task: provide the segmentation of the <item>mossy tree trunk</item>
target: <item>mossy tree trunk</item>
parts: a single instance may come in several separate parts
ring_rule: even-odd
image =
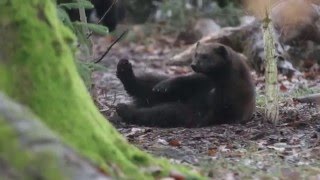
[[[263,29],[264,49],[266,62],[265,73],[265,93],[266,101],[265,110],[266,120],[272,122],[275,124],[279,123],[278,122],[279,110],[279,96],[277,79],[278,75],[277,68],[277,62],[275,58],[275,49],[274,36],[272,24],[268,14],[266,14],[266,16],[263,20],[262,27],[263,25]]]
[[[37,115],[46,126],[59,135],[63,142],[69,145],[84,156],[88,158],[111,176],[124,179],[128,178],[137,179],[149,179],[153,178],[153,174],[141,170],[150,166],[159,166],[163,168],[163,175],[165,175],[171,167],[167,161],[161,160],[157,160],[127,143],[127,142],[98,111],[78,74],[73,60],[74,56],[70,46],[74,44],[74,35],[60,23],[57,17],[56,9],[52,0],[0,0],[0,90],[10,97],[22,104],[26,105]],[[183,172],[187,171],[183,168],[179,168]]]

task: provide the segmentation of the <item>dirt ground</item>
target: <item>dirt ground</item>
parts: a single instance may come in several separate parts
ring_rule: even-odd
[[[252,120],[246,124],[223,125],[201,128],[157,128],[143,127],[125,124],[113,118],[115,112],[114,108],[118,102],[125,103],[130,101],[120,82],[115,76],[116,64],[120,58],[128,58],[133,65],[135,73],[162,73],[175,75],[190,72],[190,67],[165,66],[170,56],[180,48],[172,47],[172,39],[165,37],[147,39],[148,43],[121,42],[117,44],[103,60],[100,64],[109,70],[105,72],[94,72],[92,76],[94,81],[91,93],[100,110],[115,126],[132,144],[154,155],[169,158],[172,162],[189,165],[193,168],[214,179],[253,179],[257,178],[294,179],[320,179],[320,117],[319,108],[314,104],[303,104],[295,102],[292,98],[303,94],[299,93],[301,89],[308,89],[308,92],[318,92],[320,88],[320,79],[307,80],[303,74],[296,75],[290,80],[283,76],[279,75],[281,93],[280,110],[280,122],[278,126],[263,121],[263,108],[259,102],[261,98],[260,93],[264,89],[263,76],[259,76],[252,72],[253,77],[256,83],[257,97],[257,110]],[[104,52],[110,42],[109,38],[98,38],[96,41],[95,52],[98,56]]]

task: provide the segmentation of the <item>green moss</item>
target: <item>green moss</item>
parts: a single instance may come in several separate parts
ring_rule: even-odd
[[[0,54],[7,53],[6,60],[0,58],[0,70],[5,70],[1,74],[5,77],[13,77],[9,82],[0,77],[0,90],[9,93],[9,89],[13,89],[10,93],[11,97],[28,106],[36,113],[49,128],[58,133],[65,142],[72,146],[78,151],[98,164],[103,169],[113,176],[126,175],[121,177],[127,179],[134,177],[134,179],[153,179],[151,175],[141,171],[141,167],[146,167],[157,164],[163,167],[166,173],[172,168],[167,161],[163,161],[155,160],[150,156],[127,143],[124,139],[100,113],[96,108],[80,77],[77,72],[75,64],[73,60],[73,52],[69,46],[74,38],[70,31],[61,24],[58,20],[55,7],[49,0],[33,0],[29,1],[11,0],[10,2],[0,7],[0,28],[4,28],[9,34],[0,34],[0,39],[6,37],[9,42],[9,46],[1,45]],[[119,168],[116,170],[123,173],[117,173],[109,168],[109,164]],[[178,168],[187,173],[189,172],[185,168]]]
[[[7,166],[10,170],[10,177],[14,177],[16,179],[21,179],[32,180],[36,178],[36,177],[44,179],[52,180],[61,179],[65,179],[58,170],[58,162],[55,162],[54,158],[50,154],[46,154],[42,153],[42,154],[37,153],[36,155],[29,152],[21,148],[17,135],[14,132],[5,122],[0,116],[0,135],[1,133],[0,140],[0,161]],[[2,171],[6,171],[5,169]]]

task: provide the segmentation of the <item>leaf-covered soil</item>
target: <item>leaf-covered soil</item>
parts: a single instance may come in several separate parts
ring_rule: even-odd
[[[162,73],[175,75],[190,72],[190,67],[166,66],[172,54],[179,51],[181,47],[173,47],[174,37],[157,37],[146,38],[138,43],[124,42],[118,43],[104,59],[101,64],[108,68],[108,72],[97,71],[92,74],[93,82],[91,93],[101,112],[112,121],[117,129],[133,144],[140,148],[157,156],[167,157],[176,163],[188,164],[205,175],[217,179],[223,178],[227,179],[268,178],[299,179],[303,178],[312,179],[320,179],[320,118],[319,107],[314,104],[302,104],[294,101],[292,98],[315,92],[320,92],[320,79],[317,78],[318,74],[313,74],[312,79],[306,79],[308,73],[300,73],[293,76],[290,80],[283,76],[279,75],[279,81],[281,92],[280,111],[280,125],[273,125],[263,121],[263,99],[262,92],[264,88],[263,77],[252,72],[253,77],[256,83],[257,97],[257,110],[251,121],[245,124],[222,125],[211,127],[189,129],[185,128],[155,128],[127,125],[113,117],[115,112],[114,108],[118,102],[124,103],[130,101],[121,84],[115,75],[116,65],[120,58],[128,58],[133,65],[134,70],[137,74],[142,73]],[[110,43],[110,38],[97,38],[96,42],[95,51],[96,56],[101,55]]]

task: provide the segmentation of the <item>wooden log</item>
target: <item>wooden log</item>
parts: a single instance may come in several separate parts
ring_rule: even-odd
[[[234,50],[238,52],[243,52],[245,48],[247,38],[253,34],[251,33],[257,31],[260,27],[260,23],[256,21],[246,25],[235,27],[227,27],[223,28],[218,32],[213,33],[207,36],[206,36],[199,40],[200,43],[206,43],[215,42],[223,44],[229,46]],[[190,45],[187,49],[171,58],[167,65],[188,65],[191,63],[194,50],[195,50],[196,44]]]
[[[293,102],[294,101],[301,103],[314,103],[319,105],[320,103],[320,93],[315,93],[317,94],[313,94],[299,97],[295,98],[293,98]]]

